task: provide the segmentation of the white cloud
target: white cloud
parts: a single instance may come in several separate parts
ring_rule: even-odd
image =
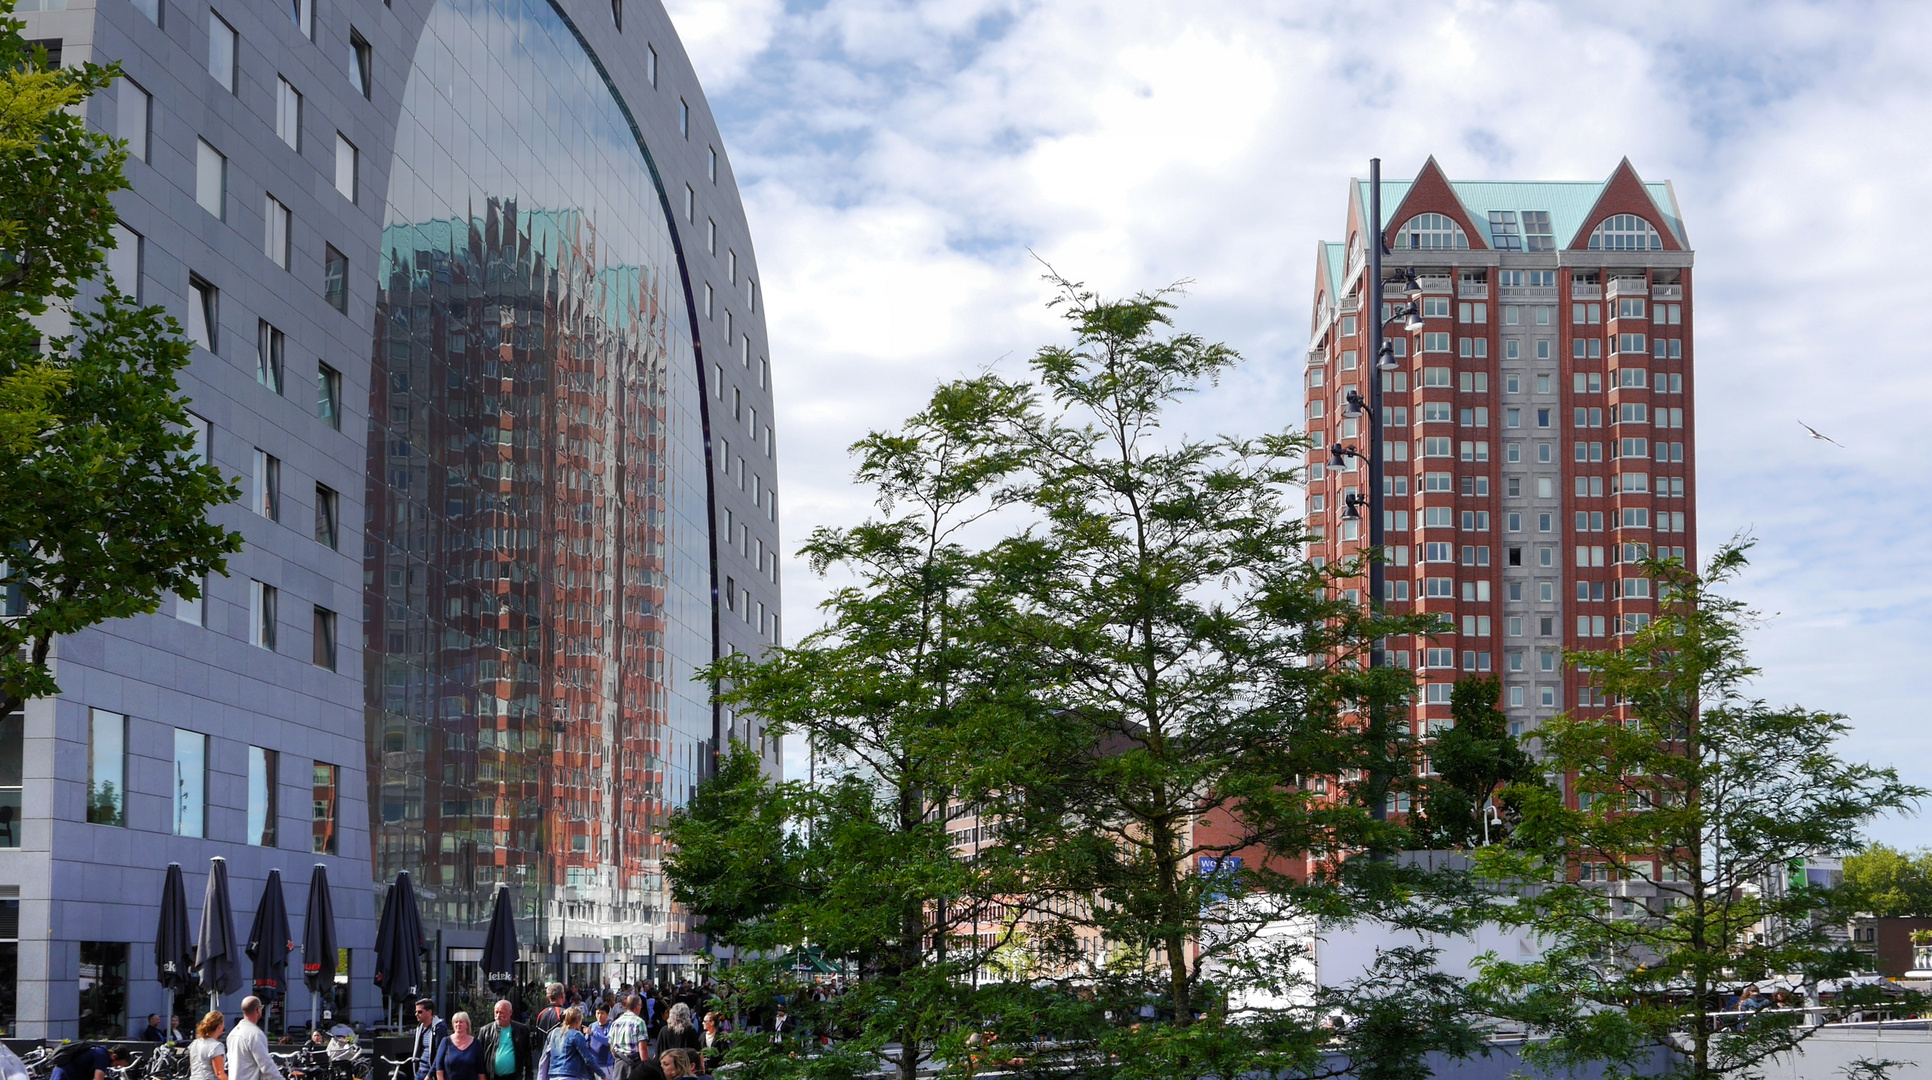
[[[1646,179],[1674,181],[1697,254],[1696,352],[1701,537],[1705,550],[1741,528],[1761,538],[1746,595],[1775,616],[1758,636],[1766,696],[1852,714],[1855,750],[1932,784],[1932,728],[1919,724],[1915,654],[1932,633],[1932,466],[1932,351],[1918,321],[1924,277],[1920,219],[1932,188],[1923,124],[1932,100],[1932,61],[1918,44],[1932,31],[1932,7],[1906,2],[1859,5],[1634,2],[1613,6],[1471,0],[1432,7],[1390,3],[1177,5],[1144,0],[1049,4],[834,1],[782,11],[773,0],[683,0],[672,5],[730,141],[765,275],[779,412],[785,534],[791,547],[815,525],[855,520],[865,499],[845,484],[847,444],[915,409],[933,382],[999,361],[1014,366],[1056,331],[1029,247],[1069,274],[1116,292],[1194,278],[1183,324],[1241,349],[1250,365],[1188,411],[1189,420],[1253,430],[1292,423],[1301,410],[1293,358],[1306,339],[1314,244],[1342,230],[1345,182],[1379,152],[1391,177],[1407,177],[1432,152],[1454,178],[1602,179],[1626,154]],[[796,561],[787,567],[788,633],[809,628],[822,587]],[[1848,444],[1843,452],[1805,436],[1800,419]]]

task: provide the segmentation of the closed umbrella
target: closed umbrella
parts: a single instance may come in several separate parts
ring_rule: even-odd
[[[238,991],[244,983],[234,925],[226,859],[216,855],[212,860],[205,896],[195,962],[201,988],[213,996],[212,1008],[219,1008],[221,996]]]
[[[399,873],[386,898],[377,933],[374,981],[390,1002],[400,1002],[415,998],[420,990],[422,958],[427,948],[412,882],[408,871]]]
[[[279,868],[270,871],[249,934],[245,951],[252,962],[254,993],[266,1003],[283,1001],[286,997],[288,959],[294,947]]]
[[[312,1008],[311,1031],[319,1024],[319,1008],[322,997],[333,990],[337,961],[337,950],[332,898],[325,865],[318,863],[313,868],[305,918],[304,959],[303,971],[305,982],[311,994]]]
[[[194,940],[189,922],[189,912],[182,870],[178,863],[171,863],[167,868],[155,941],[155,957],[157,980],[168,992],[168,1017],[173,1015],[177,995],[187,992],[193,984]]]
[[[518,945],[510,886],[504,885],[498,887],[483,952],[482,961],[485,979],[492,990],[500,993],[507,992],[514,984]]]

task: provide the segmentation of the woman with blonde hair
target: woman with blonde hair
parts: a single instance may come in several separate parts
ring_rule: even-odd
[[[545,1077],[550,1080],[601,1080],[601,1073],[594,1059],[588,1040],[583,1031],[585,1014],[581,1006],[572,1006],[563,1012],[561,1023],[546,1042],[547,1066]]]
[[[225,1064],[225,1044],[222,1038],[225,1027],[225,1015],[217,1010],[211,1010],[198,1023],[195,1030],[196,1038],[189,1046],[190,1080],[227,1080],[228,1076]]]
[[[439,1046],[432,1066],[437,1080],[480,1080],[485,1071],[485,1049],[474,1036],[472,1020],[467,1012],[459,1011],[451,1017],[452,1034]]]

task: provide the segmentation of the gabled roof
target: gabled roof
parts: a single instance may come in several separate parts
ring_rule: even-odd
[[[1449,181],[1450,186],[1469,213],[1477,233],[1470,238],[1490,247],[1495,246],[1488,228],[1488,213],[1493,210],[1538,210],[1550,212],[1552,231],[1558,244],[1567,246],[1590,222],[1589,215],[1609,186],[1610,180],[1598,181],[1541,181],[1523,182]],[[1662,219],[1682,247],[1690,247],[1669,183],[1642,183]],[[1413,182],[1383,180],[1382,201],[1390,235],[1404,223],[1393,218],[1413,186]],[[1368,181],[1359,179],[1355,182],[1355,196],[1363,210],[1364,221],[1370,193]]]
[[[1332,298],[1341,290],[1345,283],[1346,263],[1346,245],[1339,242],[1321,242],[1321,258],[1326,269],[1329,294]]]

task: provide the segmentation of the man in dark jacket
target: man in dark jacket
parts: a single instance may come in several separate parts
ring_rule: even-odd
[[[416,1080],[427,1080],[434,1075],[434,1063],[437,1051],[450,1034],[450,1029],[447,1023],[437,1016],[434,1001],[426,997],[418,1000],[415,1009],[418,1025],[414,1033],[411,1059],[415,1064],[414,1073]]]
[[[535,1050],[531,1028],[513,1020],[513,1004],[505,999],[495,1002],[493,1021],[482,1028],[476,1036],[484,1048],[484,1058],[487,1074],[497,1080],[532,1080],[535,1074]]]

